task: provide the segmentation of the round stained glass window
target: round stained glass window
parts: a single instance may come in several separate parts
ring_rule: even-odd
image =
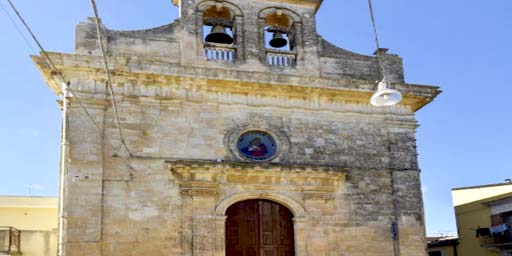
[[[241,155],[248,159],[258,161],[262,161],[270,159],[276,154],[277,150],[277,145],[273,137],[269,134],[265,132],[259,131],[251,131],[243,134],[238,138],[237,148]]]

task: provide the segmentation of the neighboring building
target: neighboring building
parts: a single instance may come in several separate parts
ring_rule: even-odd
[[[462,256],[512,256],[512,183],[497,184],[460,188],[453,189],[452,194],[455,210],[459,236],[459,251]]]
[[[369,106],[370,98],[381,76],[376,57],[361,55],[334,46],[316,34],[315,17],[322,0],[233,0],[229,1],[197,0],[174,1],[180,8],[180,18],[167,26],[139,31],[116,31],[101,27],[109,61],[123,138],[117,127],[93,18],[77,26],[75,53],[48,53],[73,90],[66,107],[63,142],[62,225],[61,255],[72,256],[84,255],[221,256],[275,255],[320,256],[329,255],[362,256],[400,255],[405,256],[426,256],[426,242],[415,134],[417,126],[415,112],[433,100],[440,92],[438,87],[405,83],[401,58],[381,48],[384,75],[405,95],[401,105],[379,108]],[[64,92],[55,69],[51,69],[43,57],[33,57],[52,91],[59,96]],[[269,38],[275,46],[288,45],[276,50],[266,44]],[[213,31],[206,37],[204,26],[213,25]]]
[[[53,256],[57,254],[57,238],[58,208],[57,198],[47,197],[30,197],[0,196],[0,255],[17,255],[21,253],[24,256]]]
[[[428,246],[428,250],[429,256],[458,256],[458,250],[457,248],[459,244],[458,238],[454,237],[429,237],[427,238]]]

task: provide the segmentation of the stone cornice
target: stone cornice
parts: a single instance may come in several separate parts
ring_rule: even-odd
[[[272,164],[206,161],[182,160],[175,160],[173,161],[166,161],[172,174],[180,185],[181,195],[189,197],[218,197],[220,194],[220,183],[223,186],[251,186],[258,191],[280,191],[284,189],[301,193],[303,200],[331,200],[335,198],[334,194],[339,187],[340,184],[346,181],[347,174],[345,169],[339,167],[325,166],[291,165],[274,163]]]
[[[217,161],[199,160],[165,160],[171,170],[184,169],[212,170],[216,169],[246,171],[285,171],[289,173],[298,173],[302,174],[306,173],[317,172],[317,176],[330,177],[332,173],[338,173],[344,176],[350,169],[336,166],[320,165],[294,164],[278,163],[243,162]]]
[[[260,94],[266,93],[275,95],[280,94],[300,98],[315,96],[319,100],[323,100],[367,105],[375,87],[372,82],[363,80],[345,79],[340,79],[271,72],[252,72],[222,68],[185,66],[175,63],[167,63],[135,59],[131,60],[125,57],[117,57],[110,60],[114,83],[136,82],[141,85],[153,85],[158,84],[162,86],[179,83],[186,83],[200,85],[200,89],[206,89],[210,91],[230,93],[239,93],[243,91],[250,94],[256,92]],[[68,54],[50,53],[52,60],[64,75],[68,74],[79,79],[105,80],[105,75],[102,66],[101,58],[97,56],[91,56]],[[394,84],[394,87],[404,93],[404,99],[401,105],[409,108],[413,111],[417,111],[430,102],[441,92],[438,87],[408,84]],[[47,82],[57,95],[60,91],[60,86],[53,77],[51,71],[45,61],[40,57],[34,55],[33,59]],[[151,70],[146,70],[140,67],[151,67]]]

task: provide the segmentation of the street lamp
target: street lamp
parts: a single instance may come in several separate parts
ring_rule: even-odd
[[[385,76],[384,76],[383,80],[379,82],[377,90],[373,95],[371,98],[370,103],[374,106],[379,107],[392,106],[398,104],[402,99],[402,95],[398,90],[392,89],[391,88],[391,83],[387,80]]]

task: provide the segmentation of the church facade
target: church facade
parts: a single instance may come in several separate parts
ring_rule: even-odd
[[[382,75],[375,57],[357,54],[332,45],[316,33],[315,16],[322,0],[184,0],[174,0],[180,9],[180,17],[169,25],[141,31],[118,31],[101,28],[109,62],[123,137],[120,136],[107,84],[94,19],[78,24],[76,32],[76,48],[74,53],[48,53],[72,89],[67,110],[64,164],[62,170],[62,202],[60,255],[71,256],[163,255],[190,256],[372,256],[383,255],[426,256],[426,246],[423,206],[415,137],[416,127],[415,112],[435,98],[440,91],[438,87],[405,83],[401,58],[380,48],[384,69]],[[379,79],[384,74],[405,97],[400,105],[381,108],[370,106],[369,101]],[[52,90],[60,96],[62,88],[43,56],[33,58]]]

